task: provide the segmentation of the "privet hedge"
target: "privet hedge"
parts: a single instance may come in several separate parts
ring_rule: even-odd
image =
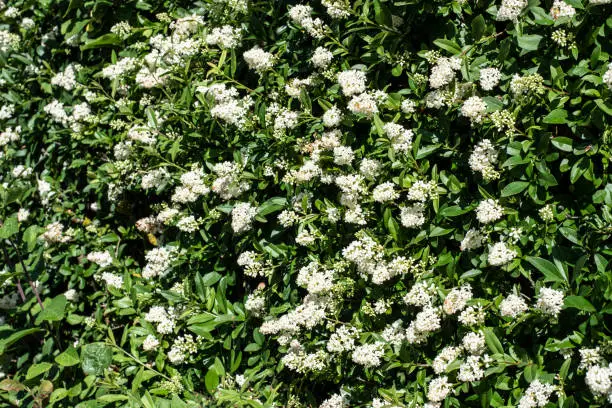
[[[612,5],[610,0],[355,0],[318,0],[309,4],[272,0],[9,0],[0,4],[0,201],[1,313],[0,337],[1,407],[323,407],[601,407],[612,402],[612,310],[610,140],[612,136]]]

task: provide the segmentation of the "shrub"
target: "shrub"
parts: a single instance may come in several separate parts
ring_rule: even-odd
[[[612,231],[612,187],[609,177],[612,100],[612,7],[609,0],[449,1],[322,0],[311,4],[264,0],[208,0],[199,2],[146,0],[11,0],[1,6],[0,206],[2,267],[0,362],[2,406],[39,407],[356,407],[597,407],[612,402],[610,235]]]

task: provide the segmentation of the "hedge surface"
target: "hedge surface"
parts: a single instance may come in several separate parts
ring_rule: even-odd
[[[302,3],[273,0],[10,0],[0,3],[0,395],[1,407],[318,407],[322,408],[477,407],[601,407],[612,402],[612,248],[612,187],[609,176],[612,129],[612,0],[425,0],[325,0]]]

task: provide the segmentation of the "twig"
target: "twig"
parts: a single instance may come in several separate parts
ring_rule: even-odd
[[[4,244],[3,242],[2,245],[2,249],[5,260],[6,265],[8,266],[12,269],[14,266],[10,260],[8,253]],[[25,303],[26,302],[26,298],[23,289],[21,285],[20,278],[17,278],[17,290],[21,298],[23,303]]]
[[[18,258],[23,270],[27,277],[30,285],[34,293],[41,310],[44,310],[43,304],[37,289],[33,282],[28,270],[25,265],[18,248],[11,240],[7,239],[7,240],[11,245],[16,252]]]

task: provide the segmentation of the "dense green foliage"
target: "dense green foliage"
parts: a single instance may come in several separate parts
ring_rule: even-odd
[[[0,5],[0,407],[324,407],[600,407],[612,402],[612,247],[612,185],[609,174],[612,130],[612,2],[605,0],[404,0],[318,0],[310,4],[272,0],[5,0]]]

